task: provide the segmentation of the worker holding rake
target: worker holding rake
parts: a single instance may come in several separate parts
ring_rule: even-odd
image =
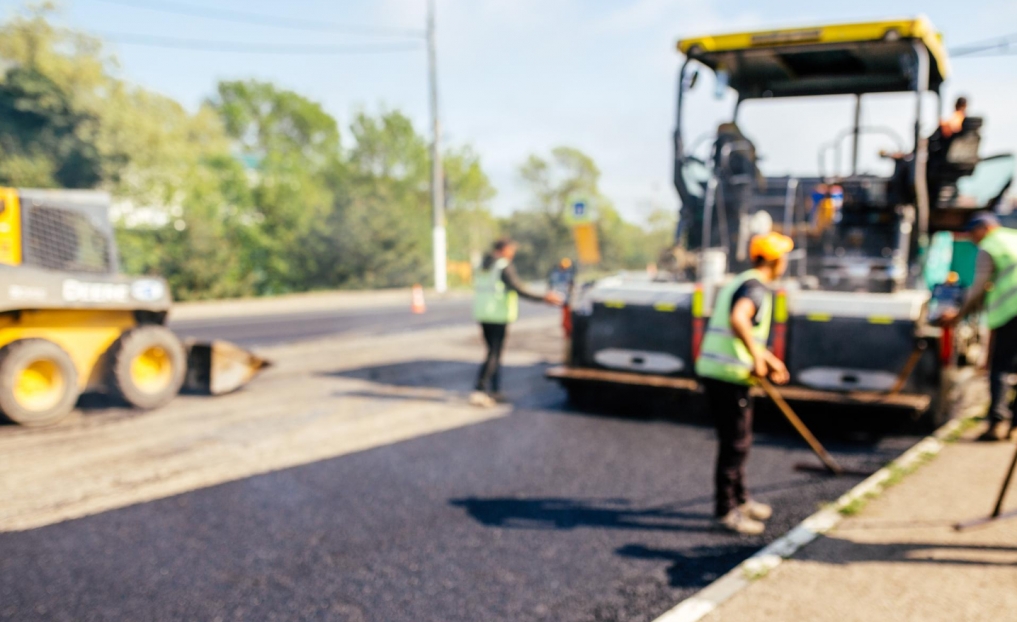
[[[764,522],[773,514],[770,506],[749,498],[744,482],[745,466],[752,440],[753,398],[749,390],[755,378],[768,378],[778,384],[788,383],[789,375],[784,363],[766,348],[772,314],[772,294],[767,286],[779,278],[787,269],[787,255],[794,245],[790,237],[772,232],[754,237],[751,241],[749,252],[754,267],[736,277],[720,291],[696,363],[696,372],[702,378],[710,411],[717,429],[719,445],[715,477],[716,493],[715,513],[721,527],[740,534],[757,535],[764,531]]]

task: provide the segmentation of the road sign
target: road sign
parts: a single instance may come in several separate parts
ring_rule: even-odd
[[[568,200],[568,209],[566,215],[566,219],[568,223],[573,225],[591,222],[593,218],[591,201],[587,197],[579,196],[574,196]]]
[[[581,220],[586,218],[586,213],[587,203],[582,200],[573,203],[572,208],[573,214],[573,218],[577,220]]]

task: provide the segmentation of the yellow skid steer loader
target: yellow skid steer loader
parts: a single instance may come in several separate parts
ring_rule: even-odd
[[[0,410],[8,419],[28,427],[54,424],[70,413],[83,391],[105,391],[136,407],[150,410],[168,403],[182,388],[212,394],[227,393],[245,384],[268,362],[229,343],[184,343],[164,325],[172,302],[167,284],[162,278],[121,276],[115,241],[109,217],[110,197],[104,192],[75,190],[35,190],[0,188]]]

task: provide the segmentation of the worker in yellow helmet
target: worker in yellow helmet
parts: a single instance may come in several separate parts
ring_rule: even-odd
[[[548,289],[556,293],[566,301],[570,301],[574,285],[576,274],[575,266],[570,258],[566,257],[561,259],[549,273],[548,278]]]
[[[711,413],[717,430],[719,445],[715,477],[715,513],[721,527],[737,533],[755,535],[762,533],[773,510],[767,505],[750,499],[744,484],[744,470],[752,439],[753,399],[749,391],[755,377],[767,377],[779,384],[788,383],[789,374],[783,362],[767,349],[772,313],[772,294],[767,285],[781,277],[787,267],[787,255],[793,248],[792,238],[773,232],[756,236],[751,240],[749,252],[753,268],[737,276],[718,293],[711,318],[696,363],[696,371],[702,380]]]

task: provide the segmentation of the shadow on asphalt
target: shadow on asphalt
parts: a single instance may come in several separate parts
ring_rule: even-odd
[[[361,380],[398,387],[426,387],[439,389],[467,391],[473,388],[480,365],[479,359],[476,363],[459,361],[421,359],[396,363],[327,372],[321,372],[321,376],[347,378]],[[502,388],[508,392],[524,388],[517,378],[522,375],[542,374],[545,364],[521,366],[502,365],[501,380]]]
[[[353,390],[355,391],[339,391],[332,394],[336,397],[355,397],[380,400],[403,401],[425,402],[438,403],[453,403],[462,400],[457,400],[453,397],[446,395],[426,395],[411,393],[394,393],[387,391]]]
[[[56,425],[59,426],[73,425],[75,421],[80,421],[79,416],[85,418],[101,416],[117,419],[145,414],[152,411],[134,407],[118,397],[105,393],[90,391],[80,395],[75,407],[75,412],[65,420]],[[218,396],[213,396],[206,392],[186,389],[182,389],[179,393],[180,396],[197,396],[209,399],[213,399]],[[0,428],[17,425],[0,415]],[[244,391],[246,387],[242,387],[230,395]],[[36,428],[41,430],[50,429],[44,427],[45,428]]]
[[[487,498],[473,497],[449,500],[450,505],[463,508],[476,521],[489,527],[548,530],[567,530],[582,527],[610,529],[626,529],[680,531],[714,531],[712,508],[713,495],[702,495],[664,504],[640,507],[625,499],[610,498],[600,499],[577,499],[553,497],[536,498],[500,497]],[[791,491],[812,486],[813,482],[807,479],[796,478],[754,488],[754,493],[763,494]]]
[[[648,547],[636,544],[631,544],[619,548],[615,551],[619,556],[643,560],[659,560],[671,563],[666,572],[670,586],[678,588],[700,588],[705,587],[758,550],[758,546],[747,544],[737,544],[710,546],[698,546],[682,550],[673,550]]]
[[[698,531],[713,530],[712,515],[709,511],[690,512],[680,511],[678,506],[646,508],[634,507],[624,499],[581,500],[563,498],[539,498],[529,499],[507,498],[467,498],[450,500],[451,505],[464,508],[474,519],[486,526],[493,527],[549,530],[565,530],[584,527],[619,529],[683,531]]]

